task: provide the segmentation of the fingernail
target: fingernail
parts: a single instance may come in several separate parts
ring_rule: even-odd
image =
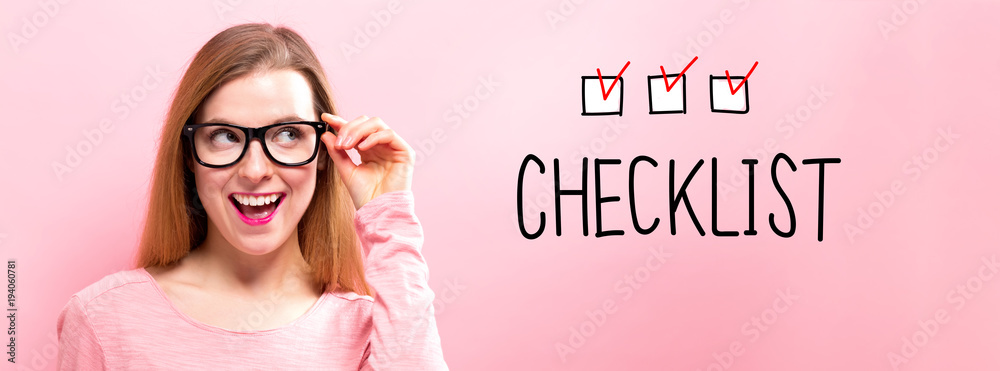
[[[350,145],[350,143],[352,143],[353,138],[351,136],[347,136],[344,140],[344,145]]]
[[[337,139],[336,146],[341,146],[344,141],[344,137],[338,137]]]

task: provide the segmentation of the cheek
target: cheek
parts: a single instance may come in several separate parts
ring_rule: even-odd
[[[203,204],[214,203],[226,199],[222,191],[225,185],[231,177],[230,173],[226,171],[220,171],[212,169],[201,168],[195,172],[195,181],[198,194],[201,199]]]
[[[295,171],[283,172],[281,176],[294,195],[294,199],[301,205],[303,211],[312,198],[315,191],[317,176],[315,162],[306,168],[298,169],[288,169]]]

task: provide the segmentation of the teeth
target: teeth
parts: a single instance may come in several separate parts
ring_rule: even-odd
[[[234,199],[241,204],[249,206],[260,206],[269,204],[276,201],[279,197],[279,194],[273,194],[261,196],[251,196],[236,194],[233,195]]]

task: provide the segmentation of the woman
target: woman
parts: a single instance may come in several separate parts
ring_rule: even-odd
[[[328,84],[318,59],[301,37],[288,29],[260,23],[231,27],[212,38],[195,56],[176,91],[163,131],[153,176],[150,204],[135,269],[111,274],[74,295],[58,317],[59,369],[447,369],[433,315],[433,293],[427,286],[428,269],[420,251],[423,238],[410,189],[415,152],[380,119],[363,116],[350,121],[336,116]],[[354,147],[363,162],[356,166],[345,151]]]

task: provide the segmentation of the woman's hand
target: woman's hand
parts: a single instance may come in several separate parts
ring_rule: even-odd
[[[323,113],[321,118],[335,130],[338,135],[328,132],[323,134],[321,138],[351,196],[356,208],[360,209],[367,202],[384,193],[410,189],[415,159],[415,151],[379,118],[360,117],[350,121],[328,113]],[[356,166],[345,151],[355,147],[360,154],[361,164]]]

